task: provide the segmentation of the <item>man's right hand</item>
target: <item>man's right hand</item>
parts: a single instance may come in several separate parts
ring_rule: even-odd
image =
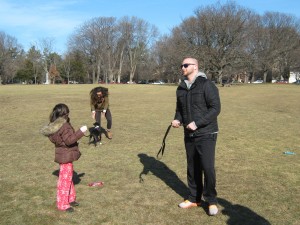
[[[179,128],[180,126],[180,121],[178,120],[173,120],[171,124],[173,128]]]

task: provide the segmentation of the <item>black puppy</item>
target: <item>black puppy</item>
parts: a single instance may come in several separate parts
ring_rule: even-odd
[[[89,135],[89,145],[92,144],[94,144],[96,147],[99,141],[100,144],[101,138],[101,128],[99,123],[97,122],[93,123],[94,127],[90,127],[89,130],[90,134]]]

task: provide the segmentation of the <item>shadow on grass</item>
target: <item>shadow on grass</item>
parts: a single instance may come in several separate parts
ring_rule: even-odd
[[[86,173],[81,173],[79,174],[75,171],[73,171],[73,175],[72,179],[74,184],[75,185],[79,184],[81,181],[81,176],[82,178],[85,174]],[[52,175],[54,175],[58,177],[59,175],[59,170],[56,170],[52,172]]]
[[[150,171],[154,175],[160,179],[173,190],[184,199],[188,196],[189,192],[188,188],[179,178],[174,171],[171,170],[167,165],[153,157],[146,155],[148,154],[141,153],[137,155],[140,159],[140,161],[144,167],[142,171],[139,176],[140,182],[144,182],[143,175],[147,175]],[[246,207],[237,204],[235,205],[224,199],[218,197],[218,203],[223,207],[222,214],[228,216],[229,218],[227,222],[228,225],[270,225],[271,223],[250,209]],[[207,214],[208,212],[208,205],[205,203],[200,205]]]
[[[150,172],[154,175],[160,179],[173,190],[184,199],[185,198],[186,198],[189,192],[189,190],[185,184],[185,183],[181,181],[174,171],[168,168],[168,166],[162,162],[153,157],[147,155],[147,154],[142,153],[137,155],[140,159],[140,161],[144,166],[143,170],[140,174],[139,179],[140,177],[140,182],[144,181],[142,177],[142,175],[146,175]]]
[[[229,218],[227,222],[228,225],[271,225],[271,223],[250,209],[241,205],[237,204],[234,205],[228,201],[224,199],[220,198],[218,198],[218,202],[224,209],[220,212],[224,215],[227,215]]]

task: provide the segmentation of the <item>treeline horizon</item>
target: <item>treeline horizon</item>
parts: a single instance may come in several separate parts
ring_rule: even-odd
[[[47,76],[49,83],[68,83],[72,81],[83,83],[111,82],[115,83],[136,82],[143,80],[159,80],[171,83],[177,82],[181,78],[180,65],[183,58],[189,56],[199,60],[200,69],[207,74],[209,78],[219,83],[226,79],[247,83],[256,79],[262,79],[266,82],[270,82],[274,79],[288,79],[291,71],[300,71],[300,63],[298,59],[300,55],[300,19],[292,15],[278,12],[266,12],[260,15],[249,9],[230,1],[225,4],[218,3],[203,7],[196,8],[193,14],[174,27],[168,35],[161,35],[155,26],[140,18],[126,16],[121,18],[111,17],[96,17],[82,23],[70,36],[65,53],[61,55],[53,50],[53,39],[45,38],[25,51],[15,38],[0,30],[0,83],[29,83],[34,84],[45,83]]]

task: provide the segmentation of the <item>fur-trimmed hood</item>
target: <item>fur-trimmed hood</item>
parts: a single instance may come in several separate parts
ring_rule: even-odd
[[[57,132],[64,124],[65,122],[66,124],[67,120],[61,117],[60,117],[55,120],[55,121],[50,123],[42,128],[40,132],[45,136],[47,136],[47,137]]]

